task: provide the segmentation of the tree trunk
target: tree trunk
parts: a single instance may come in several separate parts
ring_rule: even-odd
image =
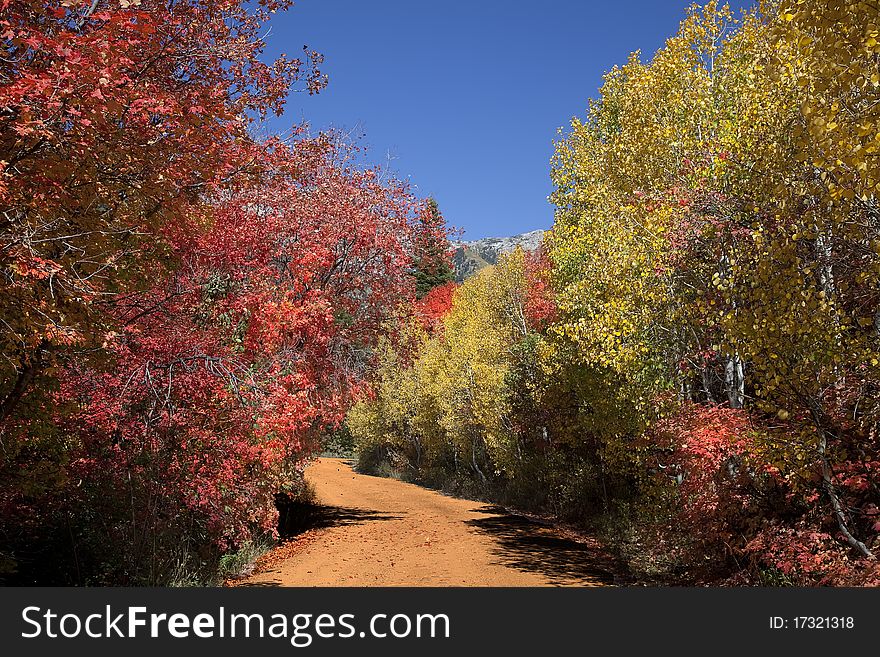
[[[849,530],[847,526],[847,520],[833,483],[832,478],[832,470],[826,456],[827,439],[825,430],[822,430],[819,447],[822,466],[822,471],[823,487],[831,502],[834,513],[836,519],[840,530],[849,544],[865,557],[871,559],[875,559],[875,555],[869,550],[865,544],[854,537]]]
[[[706,397],[706,401],[712,403],[716,402],[712,389],[712,383],[709,378],[709,368],[705,363],[701,370],[701,378],[704,391]]]
[[[24,396],[37,373],[41,370],[43,366],[42,358],[45,347],[42,343],[30,357],[26,362],[21,365],[12,388],[0,402],[0,423],[4,422],[12,413]]]
[[[744,399],[744,370],[742,361],[739,354],[735,353],[729,356],[725,367],[724,388],[727,394],[729,403],[731,408],[739,409],[743,407]],[[719,263],[719,274],[726,277],[729,273],[730,266],[728,257],[724,254]],[[732,305],[736,310],[736,302],[734,301]]]
[[[725,387],[727,392],[729,403],[731,408],[739,409],[743,407],[744,399],[744,370],[741,358],[736,354],[729,357],[725,368]]]
[[[474,470],[479,476],[484,484],[484,485],[488,485],[488,480],[482,471],[479,467],[477,463],[476,456],[476,439],[472,439],[472,465]]]

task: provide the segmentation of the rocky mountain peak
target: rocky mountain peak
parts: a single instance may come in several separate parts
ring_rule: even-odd
[[[541,245],[545,231],[540,229],[517,235],[506,237],[492,237],[469,241],[453,241],[452,245],[454,249],[453,260],[457,282],[461,282],[484,267],[495,264],[500,255],[509,253],[520,247],[527,251],[535,250]]]

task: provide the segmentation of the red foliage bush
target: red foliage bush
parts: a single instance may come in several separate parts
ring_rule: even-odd
[[[696,562],[699,555],[710,554],[715,562],[733,557],[740,542],[739,532],[743,521],[753,510],[752,490],[755,478],[761,475],[749,460],[749,439],[750,421],[746,412],[721,406],[687,403],[681,405],[675,413],[662,419],[642,440],[652,456],[649,463],[661,483],[661,488],[671,492],[673,512],[668,525],[661,528],[668,538],[667,545],[683,561]]]
[[[77,357],[58,374],[59,388],[53,396],[54,441],[63,441],[61,477],[50,497],[80,524],[100,510],[100,523],[71,530],[72,549],[86,555],[112,545],[111,563],[97,568],[109,582],[155,582],[167,577],[182,548],[216,554],[275,528],[274,494],[295,482],[300,464],[316,449],[322,432],[340,422],[384,323],[394,308],[415,298],[408,252],[415,203],[402,186],[381,184],[374,171],[360,171],[345,164],[345,153],[322,142],[303,141],[289,149],[277,143],[266,153],[260,180],[218,192],[190,215],[190,225],[177,224],[165,233],[175,265],[148,290],[121,298],[113,310],[118,330],[104,336],[105,365]],[[46,499],[6,490],[7,510],[46,503]],[[23,450],[21,467],[35,467]],[[33,443],[36,457],[46,448]]]
[[[541,331],[556,319],[557,309],[554,291],[550,283],[550,273],[551,265],[545,251],[541,248],[535,251],[524,253],[524,263],[526,278],[526,302],[524,310],[530,330]]]
[[[453,281],[444,285],[433,288],[422,298],[415,302],[415,313],[421,322],[423,327],[430,333],[435,332],[442,324],[442,318],[451,310],[453,296],[457,286]]]
[[[682,404],[677,411],[661,420],[639,443],[651,455],[648,462],[673,512],[659,514],[666,520],[658,523],[655,550],[662,549],[676,563],[694,571],[697,578],[721,578],[728,584],[758,583],[808,585],[873,585],[880,575],[876,563],[859,558],[844,540],[835,522],[829,516],[827,502],[818,487],[792,487],[775,468],[762,461],[755,442],[766,429],[744,410],[691,402]],[[848,460],[835,466],[835,483],[841,495],[857,508],[858,490],[868,488],[864,462]],[[877,516],[875,506],[864,505],[864,515]]]

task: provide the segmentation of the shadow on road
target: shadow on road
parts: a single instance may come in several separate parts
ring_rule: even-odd
[[[276,503],[279,513],[278,530],[281,543],[311,529],[360,524],[371,522],[399,519],[403,517],[392,513],[386,513],[364,509],[303,503],[298,501],[292,501],[282,496],[276,496]],[[279,587],[283,586],[280,580],[238,581],[234,586],[245,587]]]
[[[619,565],[597,545],[588,540],[571,540],[559,535],[553,530],[527,518],[509,514],[503,507],[488,505],[473,510],[477,512],[487,514],[486,518],[470,520],[465,522],[479,532],[490,535],[496,542],[494,553],[501,564],[524,571],[542,574],[555,583],[594,585],[625,584]]]
[[[279,536],[283,539],[292,537],[310,529],[361,524],[368,522],[391,520],[403,518],[399,515],[363,509],[293,502],[277,505],[279,512],[278,528]]]

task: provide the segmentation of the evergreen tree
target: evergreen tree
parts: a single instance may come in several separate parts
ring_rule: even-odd
[[[433,198],[428,198],[425,210],[420,218],[420,227],[415,239],[415,245],[413,261],[413,271],[416,281],[416,296],[420,299],[433,289],[454,281],[454,270],[451,263],[450,253],[451,249],[446,225],[437,203]]]

